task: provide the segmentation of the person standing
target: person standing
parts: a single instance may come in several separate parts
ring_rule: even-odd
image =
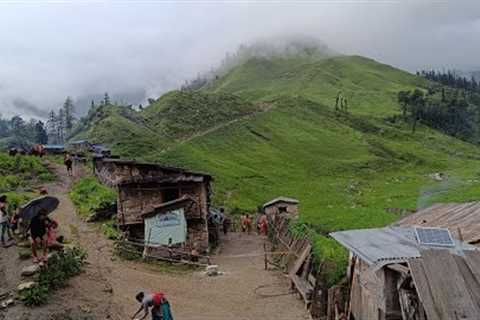
[[[66,167],[68,175],[71,176],[73,175],[73,160],[71,156],[67,153],[64,158],[64,164]]]
[[[8,241],[11,241],[13,238],[12,233],[10,227],[10,221],[7,210],[7,196],[3,194],[0,198],[0,238],[2,246],[6,246],[5,239],[5,234],[9,235],[8,236]]]
[[[258,222],[258,226],[260,234],[266,236],[268,235],[268,222],[267,215],[264,213],[262,213]]]
[[[32,242],[32,251],[33,259],[34,263],[43,262],[47,262],[48,250],[48,237],[47,233],[49,225],[52,221],[48,218],[46,210],[41,210],[38,215],[37,215],[31,219],[29,229]],[[38,255],[38,249],[40,249],[43,248],[43,254],[40,258]]]
[[[246,232],[246,224],[247,216],[243,214],[242,214],[240,218],[241,231],[244,233]]]
[[[152,320],[174,320],[171,311],[170,305],[163,293],[144,294],[144,292],[140,292],[136,295],[136,299],[141,305],[138,311],[133,315],[132,319],[141,320],[146,319],[151,307],[151,312]],[[135,318],[143,311],[145,313],[139,318]]]
[[[252,228],[252,220],[249,214],[246,214],[245,219],[245,227],[247,234],[251,234]]]

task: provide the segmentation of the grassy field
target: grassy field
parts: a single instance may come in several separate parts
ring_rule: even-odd
[[[19,155],[14,157],[10,156],[6,153],[0,153],[0,193],[2,193],[19,189],[31,188],[34,184],[52,180],[54,177],[43,164],[41,159],[29,156],[21,156]]]
[[[411,210],[441,201],[465,201],[478,200],[480,189],[479,147],[445,135],[421,125],[415,134],[411,134],[410,125],[393,118],[401,112],[396,99],[398,91],[416,88],[426,88],[428,84],[424,79],[366,58],[355,56],[342,56],[312,59],[303,56],[283,58],[255,58],[235,68],[225,76],[212,82],[200,92],[190,93],[173,92],[161,98],[143,112],[144,126],[155,132],[144,145],[145,137],[140,138],[138,147],[118,131],[104,139],[129,150],[130,156],[209,172],[215,176],[214,191],[214,205],[224,205],[233,212],[254,212],[259,205],[279,195],[299,198],[301,207],[300,220],[316,230],[317,256],[345,264],[345,253],[333,240],[326,237],[327,232],[356,228],[381,227],[400,218],[395,212]],[[348,101],[349,113],[334,112],[335,99],[339,91]],[[438,172],[446,173],[447,179],[436,182],[430,175]],[[109,121],[116,122],[111,116]]]
[[[19,155],[14,157],[10,156],[6,153],[0,153],[0,194],[6,194],[11,211],[12,210],[19,207],[38,195],[36,188],[40,185],[45,182],[51,181],[56,177],[46,168],[41,159],[30,156],[21,156]]]
[[[75,183],[72,187],[69,195],[79,214],[83,216],[87,216],[95,212],[96,210],[111,206],[111,204],[116,202],[117,196],[115,191],[103,185],[94,177],[84,177]]]

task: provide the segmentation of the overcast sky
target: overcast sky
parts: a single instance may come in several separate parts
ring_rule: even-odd
[[[0,0],[0,112],[7,117],[16,114],[28,116],[42,116],[42,111],[58,107],[67,95],[80,99],[107,91],[113,96],[121,94],[133,104],[147,97],[158,97],[161,93],[179,86],[183,81],[218,64],[227,51],[233,51],[241,43],[248,43],[260,38],[297,34],[314,37],[322,40],[332,49],[348,54],[361,54],[410,71],[425,67],[465,69],[480,69],[480,0],[434,1],[265,1],[261,2],[247,1],[176,1],[90,1]]]

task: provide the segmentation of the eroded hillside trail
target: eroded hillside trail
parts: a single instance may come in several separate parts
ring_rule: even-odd
[[[85,272],[71,280],[68,288],[58,291],[51,299],[52,303],[45,307],[33,309],[17,306],[9,310],[9,314],[5,319],[18,320],[69,319],[73,320],[102,319],[128,320],[138,307],[134,299],[135,294],[140,291],[154,292],[163,290],[171,302],[176,320],[255,320],[259,319],[266,320],[309,319],[303,303],[288,293],[289,282],[281,272],[263,270],[264,264],[262,255],[264,238],[254,235],[231,233],[223,241],[216,255],[212,257],[212,262],[219,265],[220,269],[225,274],[215,277],[207,277],[202,270],[189,272],[160,272],[155,266],[139,262],[126,262],[113,255],[113,243],[105,238],[95,225],[84,222],[76,213],[68,194],[72,179],[65,174],[63,167],[51,163],[52,168],[58,175],[57,181],[47,186],[49,194],[59,198],[60,206],[51,216],[60,223],[62,233],[69,239],[83,247],[88,253],[88,262]],[[262,293],[273,297],[257,296],[255,289],[261,287]]]
[[[168,147],[162,150],[161,153],[166,153],[179,146],[190,142],[196,139],[207,135],[211,133],[230,126],[236,123],[251,119],[262,113],[266,112],[273,108],[273,103],[262,102],[257,104],[258,110],[240,117],[212,127],[208,129],[194,134],[183,139],[178,140],[176,144]]]

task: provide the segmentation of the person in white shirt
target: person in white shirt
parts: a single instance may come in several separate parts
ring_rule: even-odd
[[[2,246],[5,246],[5,234],[7,234],[9,239],[7,240],[10,241],[13,239],[12,234],[10,228],[10,224],[9,217],[7,211],[7,198],[5,195],[1,195],[3,196],[0,196],[0,238]]]

